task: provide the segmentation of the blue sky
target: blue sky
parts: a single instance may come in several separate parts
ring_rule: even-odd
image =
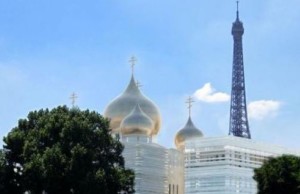
[[[81,109],[91,109],[102,113],[109,102],[123,91],[129,81],[131,72],[128,60],[133,54],[139,59],[135,71],[136,78],[143,84],[142,91],[156,103],[161,111],[163,123],[157,142],[171,148],[175,133],[185,124],[188,114],[185,102],[188,95],[194,95],[195,99],[192,115],[194,122],[203,132],[205,136],[220,136],[228,134],[229,102],[226,96],[230,93],[233,43],[230,31],[232,23],[235,19],[235,0],[220,1],[140,0],[90,0],[84,1],[72,0],[30,0],[0,1],[0,89],[1,93],[0,110],[0,137],[4,136],[10,129],[16,125],[19,118],[24,118],[29,111],[44,108],[51,108],[64,104],[71,105],[69,97],[75,91],[79,97],[77,104]],[[281,0],[248,0],[240,2],[240,17],[244,24],[245,32],[243,41],[247,96],[250,112],[250,128],[253,139],[299,149],[300,125],[300,86],[299,82],[300,62],[300,0],[285,1]]]

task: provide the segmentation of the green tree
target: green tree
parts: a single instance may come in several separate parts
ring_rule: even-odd
[[[300,194],[300,157],[289,155],[285,155],[276,158],[272,158],[264,163],[261,168],[255,169],[254,179],[258,182],[258,194]]]
[[[8,193],[5,191],[5,187],[6,188],[4,183],[5,179],[5,156],[3,150],[0,150],[0,193]]]
[[[13,128],[9,134],[4,138],[5,162],[5,183],[11,193],[22,193],[29,190],[32,194],[39,194],[45,191],[49,194],[56,194],[60,193],[65,194],[71,193],[84,194],[115,194],[121,191],[129,193],[134,193],[133,187],[134,183],[134,175],[133,171],[124,168],[124,159],[122,156],[123,146],[119,141],[111,137],[109,127],[109,122],[96,112],[84,111],[74,108],[70,109],[65,106],[55,108],[50,111],[48,109],[30,112],[26,119],[19,120],[17,127]]]

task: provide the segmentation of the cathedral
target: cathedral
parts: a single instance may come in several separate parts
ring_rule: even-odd
[[[125,148],[123,154],[125,161],[126,168],[134,169],[135,173],[135,189],[137,194],[166,194],[170,193],[179,194],[184,194],[184,167],[183,153],[178,150],[172,149],[167,149],[154,141],[155,137],[159,133],[161,124],[161,117],[158,107],[148,98],[141,92],[135,80],[134,75],[133,74],[127,87],[123,93],[112,101],[107,107],[104,113],[104,116],[110,119],[110,125],[113,135],[121,140]],[[180,143],[184,140],[180,139]]]
[[[237,11],[237,16],[232,28],[232,33],[234,41],[234,49],[231,102],[230,113],[230,123],[229,136],[213,137],[205,137],[202,131],[196,127],[193,123],[191,115],[191,109],[192,97],[188,99],[190,113],[185,126],[179,130],[174,138],[176,149],[172,148],[165,148],[156,141],[156,136],[159,134],[161,126],[161,117],[159,109],[154,102],[144,95],[139,88],[139,84],[136,81],[133,72],[127,87],[123,92],[109,103],[104,111],[104,116],[110,120],[110,126],[112,130],[112,135],[123,143],[124,147],[123,155],[125,159],[125,167],[135,170],[135,188],[136,194],[253,194],[257,193],[256,183],[253,178],[255,168],[259,168],[263,163],[271,157],[275,157],[284,154],[300,155],[300,152],[287,149],[282,147],[255,141],[251,139],[247,115],[244,75],[242,44],[242,36],[244,31],[243,24],[240,20],[238,10]],[[134,67],[135,61],[135,57],[130,60]]]

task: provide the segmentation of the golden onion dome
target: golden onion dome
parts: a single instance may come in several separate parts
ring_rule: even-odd
[[[152,131],[151,130],[151,135],[157,135],[159,131],[161,123],[161,119],[159,111],[155,104],[149,99],[143,95],[136,84],[134,77],[132,76],[129,84],[124,92],[113,100],[107,107],[104,112],[105,117],[110,119],[110,126],[112,130],[113,133],[117,133],[120,132],[120,125],[123,119],[135,108],[136,104],[140,104],[139,105],[143,111],[152,121],[154,125],[154,127]]]
[[[145,114],[141,109],[140,105],[138,103],[128,116],[126,116],[120,124],[121,132],[123,135],[136,134],[148,135],[149,136],[151,135],[154,128],[154,125],[150,117]]]
[[[175,137],[175,144],[177,148],[178,149],[182,149],[185,145],[185,141],[187,140],[196,139],[194,138],[199,138],[203,137],[203,135],[201,131],[197,128],[196,128],[191,119],[191,117],[189,117],[189,118],[185,126],[185,127],[178,131]]]

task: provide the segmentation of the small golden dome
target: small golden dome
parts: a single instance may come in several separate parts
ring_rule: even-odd
[[[189,118],[185,126],[185,127],[178,131],[175,137],[175,144],[178,150],[179,149],[183,149],[185,145],[185,141],[188,140],[190,140],[195,138],[199,138],[203,137],[203,135],[201,131],[197,128],[194,125],[191,119],[191,117],[189,117]]]
[[[116,133],[120,132],[120,125],[123,119],[135,108],[136,104],[139,104],[140,107],[143,111],[152,121],[154,125],[154,127],[152,131],[151,130],[151,135],[157,135],[159,131],[161,123],[161,119],[159,111],[155,104],[149,99],[143,95],[137,86],[134,77],[132,76],[129,84],[124,92],[116,98],[109,104],[104,112],[104,116],[110,119],[110,126],[112,130],[112,132]]]
[[[125,117],[121,123],[120,128],[121,128],[121,132],[123,135],[136,134],[151,135],[154,128],[154,125],[150,117],[147,116],[141,109],[140,105],[138,104],[137,104],[130,114]]]

